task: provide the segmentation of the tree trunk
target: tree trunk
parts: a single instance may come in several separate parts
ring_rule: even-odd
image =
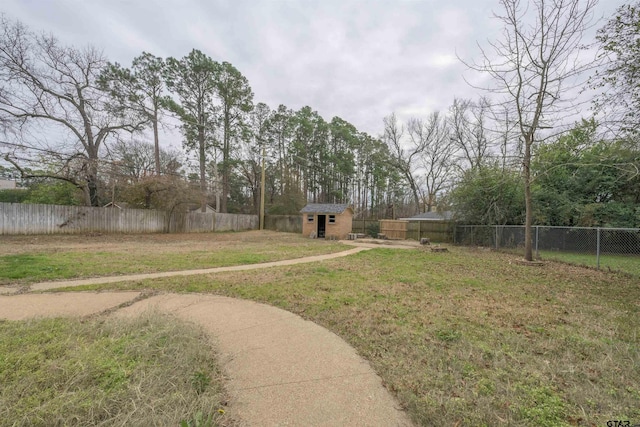
[[[222,184],[221,206],[220,210],[223,214],[227,212],[227,203],[229,191],[229,178],[227,160],[223,160]],[[228,156],[224,155],[222,156],[226,158]]]
[[[284,192],[285,169],[284,150],[285,152],[283,137],[280,136],[278,140],[279,142],[279,155],[280,177],[280,182],[279,184],[281,196]]]
[[[200,178],[201,202],[201,212],[206,212],[207,199],[206,178],[205,148],[205,130],[203,125],[199,125],[198,128],[199,154]]]
[[[152,193],[150,189],[149,188],[145,188],[145,206],[144,204],[145,209],[150,209],[151,205],[151,199]]]
[[[98,172],[98,158],[97,149],[88,151],[89,157],[88,166],[86,175],[89,200],[89,205],[93,207],[99,207],[100,203],[98,191],[99,191]]]
[[[531,184],[530,166],[531,160],[531,150],[532,138],[528,135],[525,139],[525,150],[523,162],[524,170],[525,201],[525,253],[524,258],[528,261],[533,261],[532,244],[532,207]]]
[[[214,180],[215,184],[214,187],[216,203],[215,208],[216,206],[216,212],[221,212],[220,201],[219,177],[218,170],[217,159],[217,155],[215,155],[214,158]]]
[[[156,175],[159,176],[161,175],[160,152],[159,145],[158,116],[157,109],[154,113],[152,121],[154,138],[155,159]]]
[[[410,185],[412,192],[414,200],[415,206],[415,214],[419,214],[420,212],[420,201],[417,187],[414,182],[413,179],[410,179]]]
[[[87,175],[88,182],[87,184],[89,192],[90,206],[96,207],[100,207],[98,195],[98,190],[97,179],[95,175]]]
[[[222,170],[222,188],[221,207],[220,212],[225,213],[227,212],[227,201],[230,190],[229,175],[230,173],[229,168],[230,146],[230,123],[229,112],[225,110],[224,117],[223,153]]]

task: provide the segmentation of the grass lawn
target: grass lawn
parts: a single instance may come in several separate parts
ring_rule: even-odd
[[[634,255],[624,255],[600,254],[600,268],[609,271],[618,271],[640,277],[640,254]],[[543,260],[554,260],[568,263],[596,268],[597,266],[596,254],[589,254],[553,251],[540,251],[540,255]]]
[[[196,419],[210,420],[213,426],[226,422],[223,406],[226,400],[221,385],[221,375],[206,337],[200,330],[168,316],[151,313],[133,321],[96,319],[85,321],[58,318],[27,321],[0,321],[0,426],[119,425],[193,425]]]
[[[158,289],[177,292],[208,292],[265,302],[299,314],[332,330],[351,344],[368,360],[418,425],[521,425],[536,426],[605,425],[608,420],[630,420],[632,425],[640,421],[640,282],[631,276],[550,262],[541,267],[524,266],[513,262],[521,256],[478,249],[452,247],[449,253],[434,253],[417,250],[376,249],[349,257],[311,264],[274,268],[258,272],[238,272],[94,286],[84,289]]]
[[[312,241],[296,234],[255,231],[238,233],[123,235],[0,236],[0,285],[32,283],[49,280],[194,269],[260,263],[342,251],[350,248],[336,242],[322,241]]]

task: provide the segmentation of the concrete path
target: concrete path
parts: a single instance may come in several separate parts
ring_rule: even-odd
[[[398,409],[398,404],[383,387],[380,379],[366,362],[343,340],[326,329],[286,311],[260,303],[210,295],[175,295],[167,294],[143,300],[119,311],[117,315],[137,315],[151,308],[170,313],[203,326],[208,334],[215,338],[221,357],[221,364],[228,377],[227,388],[231,395],[231,413],[249,426],[407,426],[411,425],[404,413]]]
[[[114,316],[134,316],[151,309],[169,313],[202,326],[217,345],[221,366],[228,378],[227,389],[231,395],[229,414],[243,425],[254,426],[412,426],[411,422],[395,400],[382,385],[381,380],[365,360],[358,356],[354,349],[332,332],[281,309],[249,301],[202,294],[166,294],[149,297],[139,292],[64,293],[0,295],[0,319],[21,320],[33,317],[82,316],[107,312]],[[343,252],[276,262],[228,267],[43,283],[32,285],[30,290],[44,290],[62,287],[220,272],[249,270],[319,261],[345,256],[369,249],[361,246]]]
[[[137,292],[69,293],[0,296],[0,318],[18,320],[34,317],[89,315],[109,310],[110,315],[126,317],[136,316],[148,310],[159,310],[202,326],[217,345],[221,366],[228,379],[226,386],[230,396],[229,414],[242,425],[253,426],[412,426],[411,422],[395,400],[382,385],[381,380],[368,364],[343,340],[326,329],[286,311],[259,303],[218,296],[195,294],[165,294],[146,298]]]
[[[250,270],[315,262],[347,256],[366,250],[371,249],[370,247],[359,246],[342,252],[312,256],[294,259],[262,263],[202,269],[140,274],[92,278],[73,280],[36,283],[29,286],[29,290],[36,291],[48,290],[65,287],[74,287],[86,285],[113,283],[127,281],[133,281],[169,277],[197,275]],[[17,288],[0,287],[0,294],[16,292]]]
[[[422,247],[419,242],[409,240],[405,241],[391,240],[365,239],[357,239],[359,240],[351,241],[348,240],[340,242],[346,245],[369,249],[381,248],[384,249],[410,249],[414,250],[418,249]]]
[[[87,316],[105,311],[133,301],[140,296],[140,292],[109,292],[107,293],[76,293],[26,294],[6,296],[0,296],[0,319],[15,320],[22,320],[41,317],[68,317]]]

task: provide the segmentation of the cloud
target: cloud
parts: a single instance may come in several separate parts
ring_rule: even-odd
[[[463,73],[473,82],[482,83],[487,77],[468,72],[455,55],[468,60],[479,57],[478,43],[500,37],[500,23],[492,17],[491,9],[499,6],[495,0],[460,0],[453,2],[434,0],[163,0],[154,1],[99,0],[87,1],[55,0],[4,0],[2,8],[10,17],[20,19],[33,28],[51,31],[66,42],[81,45],[89,43],[102,48],[110,60],[127,64],[144,50],[159,56],[183,57],[193,48],[201,50],[216,60],[230,62],[248,78],[256,96],[256,102],[266,102],[272,109],[283,103],[294,110],[308,104],[329,120],[336,115],[352,123],[359,129],[375,135],[381,133],[383,117],[395,111],[401,114],[425,115],[434,110],[446,110],[455,97],[475,98],[482,94],[464,83]],[[607,2],[606,9],[612,13],[616,2]]]

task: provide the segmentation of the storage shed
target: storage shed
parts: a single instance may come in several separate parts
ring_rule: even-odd
[[[323,238],[346,239],[352,228],[353,209],[347,204],[320,204],[312,203],[307,205],[299,212],[303,215],[302,220],[302,232],[304,236]]]

